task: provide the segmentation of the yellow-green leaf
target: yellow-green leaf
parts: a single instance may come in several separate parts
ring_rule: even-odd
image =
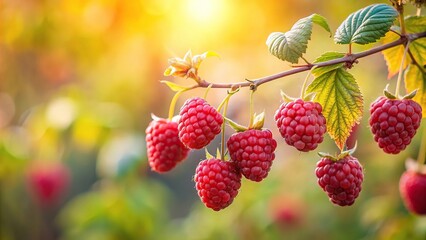
[[[422,66],[426,64],[426,38],[420,38],[411,43],[409,48],[414,57],[418,63]],[[410,16],[405,19],[405,23],[407,31],[407,32],[412,33],[426,32],[426,16]]]
[[[396,75],[399,71],[400,66],[402,58],[404,51],[404,47],[400,45],[399,46],[384,50],[382,52],[384,56],[388,69],[388,79],[389,79]],[[386,44],[394,41],[398,39],[399,37],[396,33],[392,32],[388,32],[385,36],[382,43]],[[404,63],[404,69],[408,66],[409,62],[407,59]]]
[[[320,103],[323,108],[323,114],[327,122],[327,131],[338,147],[342,150],[345,142],[348,137],[353,126],[360,121],[363,111],[363,98],[358,85],[354,77],[342,67],[339,67],[326,72],[322,71],[318,72],[312,71],[315,78],[309,86],[307,90],[308,93],[312,92],[316,93],[314,100]]]
[[[382,51],[388,68],[388,78],[390,78],[398,73],[402,59],[404,51],[404,46],[400,45],[395,47]],[[415,60],[421,65],[426,65],[426,38],[420,38],[410,44],[409,48]],[[410,33],[417,33],[426,31],[426,16],[410,16],[405,19],[406,32]],[[388,43],[396,40],[400,37],[398,35],[392,32],[388,32],[383,40],[383,43]],[[411,60],[409,57],[404,64],[404,69],[409,65]],[[397,27],[395,30],[399,30]]]
[[[184,91],[188,89],[188,87],[182,86],[172,82],[168,81],[164,81],[166,80],[162,81],[159,82],[166,84],[171,90],[175,92]]]
[[[417,93],[415,97],[412,99],[419,103],[422,107],[422,114],[423,118],[426,118],[426,73],[424,68],[422,72],[417,65],[411,64],[410,65],[407,70],[405,76],[405,86],[408,93],[417,89]]]

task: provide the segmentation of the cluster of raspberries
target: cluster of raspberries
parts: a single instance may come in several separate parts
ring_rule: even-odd
[[[241,183],[242,176],[250,180],[259,182],[266,178],[274,160],[277,143],[268,129],[249,129],[232,134],[226,142],[231,160],[226,161],[212,157],[200,162],[196,169],[194,179],[199,197],[206,206],[216,211],[223,209],[230,205],[238,193]],[[186,101],[180,110],[178,122],[162,119],[155,119],[151,122],[146,130],[146,137],[148,158],[151,169],[158,172],[165,172],[169,171],[186,158],[190,149],[201,149],[205,147],[221,132],[224,119],[218,111],[201,98],[191,98]],[[371,129],[379,145],[385,152],[395,154],[404,149],[410,142],[420,124],[421,117],[421,106],[410,99],[397,100],[381,97],[373,103],[370,109],[371,114],[370,123]],[[322,107],[319,103],[297,99],[283,104],[275,112],[275,121],[279,131],[286,143],[300,151],[307,152],[315,149],[323,140],[324,135],[327,131],[325,118],[322,113]],[[332,202],[341,206],[347,206],[352,205],[360,192],[363,179],[363,168],[357,159],[348,154],[343,157],[336,159],[332,157],[324,157],[317,163],[316,174],[320,186],[328,195]]]
[[[230,205],[236,196],[241,185],[242,176],[258,183],[267,177],[275,157],[275,151],[277,143],[269,129],[250,129],[235,133],[229,137],[226,143],[231,160],[227,161],[212,158],[201,161],[197,167],[194,179],[198,193],[203,203],[208,207],[218,211]],[[186,101],[180,110],[178,122],[164,119],[155,119],[151,122],[146,130],[146,137],[148,158],[151,169],[160,173],[169,171],[186,158],[190,149],[201,149],[208,145],[221,131],[224,120],[220,113],[202,98],[191,98]],[[323,139],[323,135],[326,131],[325,120],[321,113],[321,107],[318,103],[304,102],[300,99],[292,103],[282,105],[276,114],[277,125],[287,143],[302,151],[314,150]]]

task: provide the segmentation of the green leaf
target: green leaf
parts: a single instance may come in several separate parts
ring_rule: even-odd
[[[326,19],[322,16],[318,14],[311,14],[313,15],[309,16],[312,20],[312,22],[320,26],[326,30],[330,35],[330,37],[332,36],[331,33],[332,34]]]
[[[328,61],[335,59],[344,57],[345,54],[344,53],[334,52],[327,52],[323,54],[314,61],[314,63],[318,63]],[[338,64],[327,66],[321,67],[317,67],[312,70],[312,74],[315,76],[318,76],[330,71],[343,67],[344,63],[340,63]]]
[[[291,102],[296,100],[298,98],[291,97],[287,95],[284,91],[280,90],[280,94],[282,98],[283,101],[286,102]]]
[[[313,14],[309,16],[301,19],[294,24],[290,31],[284,33],[280,32],[274,32],[269,35],[266,44],[270,52],[279,59],[293,63],[297,63],[299,58],[305,53],[307,48],[307,44],[311,37],[313,23],[317,24],[322,27],[330,33],[331,33],[330,29],[327,22],[325,18],[317,14]]]
[[[375,42],[386,34],[398,15],[398,13],[392,6],[385,4],[373,4],[357,11],[358,12],[353,13],[340,25],[336,31],[334,39],[337,44],[348,44],[353,43],[362,44],[366,44]]]
[[[388,68],[388,78],[392,77],[398,73],[402,59],[404,51],[404,45],[398,45],[398,46],[382,51]],[[420,38],[410,44],[409,48],[415,60],[421,65],[426,65],[426,38]],[[426,31],[426,16],[410,16],[405,19],[406,32],[410,33],[417,33]],[[384,44],[397,40],[399,37],[396,33],[388,32],[383,40]],[[410,57],[405,61],[403,69],[405,69],[410,63]],[[399,30],[399,28],[395,28],[395,30]]]
[[[225,117],[225,119],[229,126],[235,130],[237,132],[243,132],[247,130],[248,128],[244,126],[237,123],[231,119]]]
[[[423,66],[426,65],[426,38],[421,38],[414,41],[410,44],[409,48],[414,57],[419,64]],[[414,33],[425,32],[426,30],[426,16],[410,16],[405,19],[406,31],[409,33]]]
[[[205,151],[206,159],[211,159],[216,158],[211,154],[209,153],[207,148],[205,148]]]
[[[315,78],[308,88],[306,92],[316,92],[315,100],[321,104],[323,108],[323,114],[326,119],[327,125],[327,131],[338,147],[342,150],[345,142],[348,137],[353,126],[360,121],[363,111],[363,98],[357,82],[353,76],[342,67],[325,72],[313,72]]]
[[[426,118],[426,73],[424,68],[422,72],[417,65],[411,64],[410,64],[405,74],[405,86],[408,93],[417,89],[417,93],[413,100],[419,103],[422,107],[422,114],[423,118]]]

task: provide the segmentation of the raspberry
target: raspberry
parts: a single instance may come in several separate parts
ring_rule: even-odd
[[[189,151],[189,149],[184,146],[179,139],[178,134],[178,123],[164,119],[154,119],[149,125],[146,130],[146,136],[147,152],[149,164],[152,170],[160,173],[169,171],[175,167],[177,163],[181,162],[182,160],[186,158]]]
[[[426,215],[426,174],[417,173],[417,172],[411,170],[403,173],[400,179],[399,186],[400,193],[404,203],[407,208],[412,212],[421,215]]]
[[[300,151],[307,152],[315,149],[323,140],[323,136],[326,131],[326,121],[322,113],[322,108],[319,103],[307,101],[306,102],[301,99],[298,99],[294,101],[282,104],[275,114],[275,120],[282,137],[285,139],[286,143],[294,147]]]
[[[390,154],[397,154],[406,148],[410,143],[420,125],[422,114],[422,109],[420,105],[411,99],[404,99],[400,100],[394,99],[389,99],[383,96],[381,96],[371,104],[370,110],[371,116],[369,122],[375,140],[383,151]]]
[[[70,180],[70,172],[68,168],[63,164],[58,162],[59,163],[37,163],[30,167],[28,171],[28,178],[27,178],[29,190],[33,193],[36,201],[42,206],[46,207],[58,204],[60,199],[61,199],[69,186]]]
[[[261,130],[251,129],[246,131],[233,134],[227,142],[227,145],[231,158],[236,164],[241,173],[248,179],[258,182],[266,178],[270,169],[275,156],[274,152],[276,148],[277,144],[273,138],[270,130]]]
[[[359,194],[363,180],[363,168],[357,159],[349,155],[340,160],[334,161],[328,157],[324,157],[318,161],[317,166],[315,171],[318,178],[318,183],[321,187],[328,195],[331,202],[341,206],[348,206],[352,205]]]
[[[225,208],[231,204],[236,196],[241,185],[241,174],[237,169],[234,163],[229,161],[224,161],[212,158],[213,159],[203,160],[198,164],[194,178],[196,184],[195,186],[198,192],[199,197],[206,207],[210,208],[216,211],[218,211]]]
[[[223,122],[223,118],[217,110],[210,105],[203,99],[198,97],[196,98],[188,99],[181,108],[180,113],[181,118],[180,118],[178,126],[179,132],[179,137],[186,146],[191,149],[200,149],[208,145],[215,137],[215,136],[221,132],[221,126]]]

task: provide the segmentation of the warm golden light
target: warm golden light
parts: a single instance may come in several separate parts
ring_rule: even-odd
[[[187,0],[187,6],[186,6],[188,17],[191,18],[196,21],[208,22],[213,21],[213,19],[219,16],[223,10],[224,6],[224,4],[223,0]]]

